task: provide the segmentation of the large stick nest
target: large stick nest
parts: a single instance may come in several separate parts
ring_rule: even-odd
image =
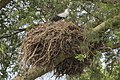
[[[81,54],[82,52],[82,47],[81,49],[80,45],[84,40],[84,34],[83,30],[78,27],[74,24],[72,22],[58,21],[59,22],[48,23],[42,24],[36,27],[35,27],[28,32],[26,37],[23,41],[21,48],[23,53],[23,60],[26,64],[27,65],[33,65],[43,67],[47,65],[48,67],[51,66],[55,69],[56,69],[56,72],[54,72],[58,75],[63,74],[69,74],[69,75],[73,73],[81,73],[83,70],[85,64],[84,61],[82,62],[74,58],[68,58],[64,60],[55,66],[54,63],[57,59],[58,59],[59,55],[70,55]],[[87,66],[89,61],[86,60]],[[69,64],[66,64],[67,63]],[[71,66],[73,67],[70,67]],[[83,67],[80,67],[81,66]]]

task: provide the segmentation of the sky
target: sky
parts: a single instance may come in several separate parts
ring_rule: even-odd
[[[65,75],[60,78],[56,79],[56,76],[53,76],[53,71],[51,72],[49,72],[40,77],[34,80],[67,80]]]

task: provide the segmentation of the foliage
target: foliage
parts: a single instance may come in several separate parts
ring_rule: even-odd
[[[19,72],[18,61],[17,63],[17,58],[20,53],[19,47],[21,43],[22,40],[26,34],[26,31],[30,29],[32,26],[45,22],[50,21],[51,17],[52,17],[64,10],[68,6],[70,2],[72,2],[72,6],[70,6],[71,11],[70,14],[70,18],[69,16],[67,20],[69,20],[73,22],[77,25],[85,29],[93,31],[92,30],[92,29],[101,23],[110,18],[112,18],[117,15],[120,14],[120,3],[110,4],[100,2],[92,2],[85,0],[73,1],[75,0],[62,0],[64,1],[58,0],[14,0],[6,6],[7,7],[1,9],[0,12],[0,58],[0,80],[9,79],[16,73],[14,72]],[[111,28],[106,31],[101,32],[101,34],[96,34],[90,33],[90,35],[96,35],[93,37],[88,37],[89,40],[93,42],[100,41],[104,44],[103,51],[98,51],[100,50],[95,51],[97,54],[93,60],[93,62],[90,67],[85,69],[85,73],[80,76],[79,79],[84,80],[119,80],[120,78],[120,68],[119,63],[120,65],[119,57],[120,59],[120,52],[119,47],[116,47],[116,49],[112,49],[113,46],[114,48],[114,44],[116,44],[120,43],[120,30],[119,19],[117,24],[109,25],[110,26],[119,26],[116,28]],[[75,58],[79,58],[77,59],[80,60],[86,56],[83,55],[79,55]],[[103,69],[103,67],[102,63],[105,63],[106,65]],[[100,59],[103,59],[103,62],[100,61]],[[104,56],[101,54],[105,52]],[[105,61],[104,59],[105,56]]]

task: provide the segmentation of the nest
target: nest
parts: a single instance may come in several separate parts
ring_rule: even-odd
[[[64,75],[64,74],[71,75],[72,75],[72,76],[77,74],[81,75],[82,74],[85,67],[89,65],[90,65],[90,60],[89,59],[85,59],[81,61],[76,59],[77,58],[72,57],[68,57],[70,58],[67,58],[61,62],[55,67],[55,71],[54,74],[58,76],[56,77],[60,77]]]
[[[72,22],[58,21],[59,22],[48,23],[42,24],[36,27],[35,27],[28,32],[26,38],[24,39],[22,44],[21,47],[23,54],[22,58],[26,65],[33,65],[43,67],[47,65],[48,67],[51,66],[52,66],[55,71],[56,74],[59,75],[63,74],[67,74],[82,73],[83,69],[85,65],[84,61],[82,62],[74,58],[68,58],[62,61],[58,64],[55,67],[54,62],[58,59],[59,55],[70,55],[81,54],[83,52],[80,46],[80,45],[84,40],[84,34],[83,30],[78,27],[74,24]],[[85,60],[86,64],[87,64],[90,62]],[[74,63],[71,63],[72,62]],[[70,67],[71,66],[73,67]]]

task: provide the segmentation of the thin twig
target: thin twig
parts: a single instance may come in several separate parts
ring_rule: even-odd
[[[21,32],[26,31],[26,28],[22,28],[24,29],[20,29],[14,30],[12,34],[3,34],[1,37],[0,35],[0,39],[7,38],[17,34]]]

